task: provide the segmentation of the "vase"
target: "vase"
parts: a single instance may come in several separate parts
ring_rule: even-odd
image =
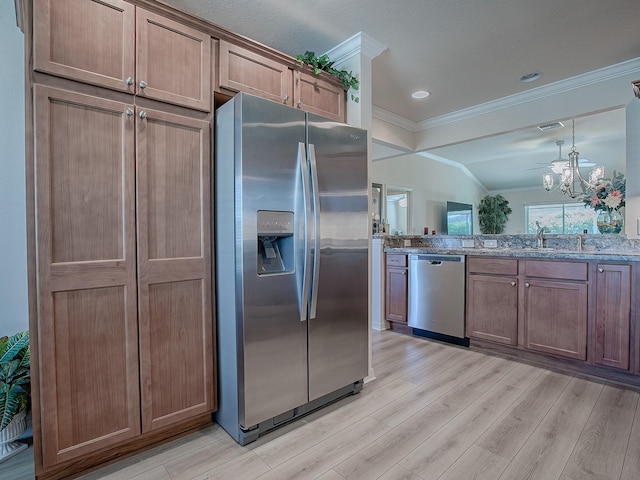
[[[597,221],[597,228],[601,234],[618,234],[622,231],[623,225],[623,216],[618,210],[614,209],[612,210],[603,210],[598,214]]]
[[[20,412],[16,414],[12,420],[4,429],[0,430],[0,463],[15,455],[28,447],[27,444],[20,443],[13,441],[22,435],[26,429],[26,408]]]

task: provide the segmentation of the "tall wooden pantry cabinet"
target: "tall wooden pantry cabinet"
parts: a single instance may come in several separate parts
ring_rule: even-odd
[[[28,170],[30,198],[30,235],[35,239],[30,249],[31,281],[35,310],[31,325],[36,341],[32,362],[34,373],[34,432],[37,476],[44,478],[63,478],[74,463],[92,456],[99,461],[115,457],[124,444],[128,450],[210,421],[215,408],[214,325],[212,316],[211,205],[211,37],[135,4],[114,0],[35,0],[27,3],[26,37],[32,39],[33,56],[28,83],[32,147]]]

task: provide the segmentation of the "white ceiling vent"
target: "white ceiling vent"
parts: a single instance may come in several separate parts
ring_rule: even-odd
[[[565,125],[561,122],[553,122],[555,123],[544,124],[546,125],[541,125],[537,127],[541,132],[545,132],[545,131],[554,129],[562,127]]]

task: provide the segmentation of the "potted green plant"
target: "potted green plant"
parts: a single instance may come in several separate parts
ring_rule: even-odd
[[[334,62],[325,54],[319,57],[315,56],[315,52],[307,51],[302,55],[297,55],[296,60],[302,65],[309,65],[313,70],[314,75],[318,75],[323,71],[339,79],[342,83],[344,89],[347,90],[351,89],[354,92],[359,89],[359,80],[353,75],[351,71],[343,70],[338,70],[333,67]],[[352,93],[351,98],[354,102],[358,103],[360,98]]]
[[[478,216],[480,229],[483,234],[499,234],[503,232],[508,219],[508,215],[512,213],[512,210],[509,206],[509,202],[502,195],[498,194],[493,196],[489,195],[485,196],[480,202],[478,208]]]
[[[0,337],[0,463],[27,447],[27,445],[13,441],[26,431],[26,416],[30,390],[30,360],[29,331],[24,331],[9,337]]]

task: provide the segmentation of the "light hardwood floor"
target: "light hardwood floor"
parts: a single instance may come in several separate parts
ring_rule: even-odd
[[[83,476],[83,480],[190,480],[297,479],[342,480],[347,479],[380,480],[497,480],[518,479],[569,480],[608,479],[625,480],[640,479],[640,417],[637,392],[556,373],[528,365],[389,331],[373,333],[373,356],[376,379],[366,385],[360,394],[347,398],[282,428],[245,447],[239,447],[218,425]]]

